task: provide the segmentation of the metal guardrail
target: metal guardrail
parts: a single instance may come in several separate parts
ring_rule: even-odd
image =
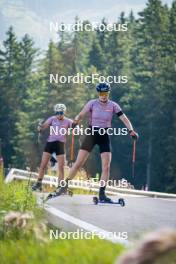
[[[123,188],[116,187],[112,186],[107,186],[106,190],[108,194],[123,194],[136,195],[149,197],[160,198],[175,198],[176,200],[176,194],[168,193],[156,192],[150,191],[134,190]],[[8,174],[5,179],[5,182],[8,183],[14,180],[14,179],[23,180],[29,180],[29,177],[31,182],[36,181],[38,175],[37,173],[18,169],[12,168]],[[79,180],[72,180],[69,184],[70,188],[89,190],[97,192],[99,191],[99,183],[87,181]],[[54,176],[45,175],[43,180],[43,184],[46,184],[52,186],[57,186],[57,178],[58,177]]]

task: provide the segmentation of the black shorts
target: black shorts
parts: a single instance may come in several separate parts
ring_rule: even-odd
[[[80,149],[87,150],[85,151],[91,152],[95,145],[98,145],[99,147],[100,153],[107,152],[111,152],[111,143],[109,135],[106,133],[103,135],[99,134],[99,132],[97,131],[93,133],[95,134],[93,135],[86,135],[81,145]],[[106,131],[106,128],[105,129]]]
[[[56,157],[57,155],[61,155],[65,154],[65,143],[63,142],[58,141],[55,141],[51,142],[47,142],[44,149],[44,152],[50,153],[51,154],[56,153]]]

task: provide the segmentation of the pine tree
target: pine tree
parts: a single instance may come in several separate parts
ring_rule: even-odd
[[[35,119],[36,107],[35,101],[36,101],[35,97],[31,103],[31,95],[33,95],[33,87],[35,80],[34,76],[36,71],[35,58],[37,54],[37,50],[34,46],[33,40],[26,34],[22,39],[19,44],[20,50],[19,59],[18,64],[19,62],[19,75],[18,73],[19,84],[16,88],[18,91],[19,106],[16,113],[15,132],[12,141],[15,151],[14,155],[12,157],[13,162],[17,166],[25,168],[25,164],[29,166],[34,169],[36,165],[35,160],[35,154],[36,150],[35,145],[36,144],[35,140],[35,132],[36,128]],[[35,106],[35,110],[34,111],[33,106]],[[36,85],[35,87],[36,91],[37,89]],[[38,94],[35,92],[35,96]]]
[[[14,148],[11,141],[14,135],[15,131],[16,113],[19,106],[19,92],[17,88],[19,84],[19,68],[20,70],[19,62],[20,48],[15,34],[12,27],[10,27],[6,34],[7,38],[3,43],[3,48],[0,52],[0,74],[1,78],[0,82],[1,90],[1,102],[0,106],[1,118],[0,138],[2,138],[2,148],[3,154],[5,158],[5,166],[10,166],[12,161],[11,159],[14,152]]]
[[[141,89],[141,104],[140,108],[141,120],[143,119],[143,123],[144,139],[147,144],[143,146],[143,152],[145,148],[147,165],[146,170],[146,182],[149,188],[153,188],[158,190],[162,190],[161,180],[164,176],[164,165],[161,173],[161,161],[158,159],[156,163],[156,158],[164,152],[163,144],[160,144],[164,138],[164,130],[162,130],[164,123],[160,97],[164,84],[162,76],[163,74],[163,66],[165,55],[165,48],[168,25],[168,10],[166,6],[162,6],[161,1],[149,0],[146,7],[143,12],[140,12],[139,22],[137,28],[138,33],[137,58],[138,56],[136,71],[136,81],[140,83]]]
[[[165,124],[167,128],[167,134],[165,142],[165,147],[166,151],[165,158],[165,162],[167,167],[165,181],[166,191],[176,192],[176,165],[175,161],[176,153],[176,140],[175,136],[176,122],[176,113],[175,109],[176,93],[175,85],[176,81],[176,43],[175,39],[176,33],[176,1],[173,1],[172,6],[170,11],[169,22],[169,35],[167,39],[167,57],[165,63],[166,67],[165,68],[165,72],[164,76],[165,82],[165,86],[164,86],[162,99],[165,116]]]
[[[101,47],[97,39],[94,39],[91,50],[89,54],[89,65],[93,65],[92,66],[96,67],[97,70],[101,72],[104,68],[103,52]]]

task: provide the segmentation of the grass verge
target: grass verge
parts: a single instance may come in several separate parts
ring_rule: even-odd
[[[109,264],[113,263],[118,255],[124,250],[123,246],[119,245],[103,240],[98,239],[84,240],[86,239],[79,240],[67,239],[49,240],[49,227],[45,233],[45,240],[38,239],[35,235],[36,227],[38,228],[38,232],[40,232],[40,227],[38,224],[42,221],[43,215],[42,209],[38,207],[34,196],[27,186],[26,182],[13,182],[6,185],[0,176],[0,230],[0,260],[1,264],[40,264],[38,263],[47,264],[63,263],[73,264]],[[30,223],[24,227],[22,223],[20,226],[15,226],[13,222],[9,229],[4,223],[4,217],[9,211],[19,212],[25,214],[28,212],[32,212],[34,216],[34,219],[30,220]]]

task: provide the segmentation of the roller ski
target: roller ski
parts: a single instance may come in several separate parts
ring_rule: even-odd
[[[46,200],[52,199],[62,195],[68,195],[72,197],[73,196],[73,192],[67,187],[69,186],[61,187],[59,186],[55,191],[51,193],[47,196]]]
[[[93,202],[95,205],[100,204],[117,204],[121,206],[122,207],[126,206],[125,205],[125,202],[123,198],[119,198],[117,202],[114,201],[106,196],[102,197],[99,197],[99,198],[95,196],[94,198],[93,196]]]

